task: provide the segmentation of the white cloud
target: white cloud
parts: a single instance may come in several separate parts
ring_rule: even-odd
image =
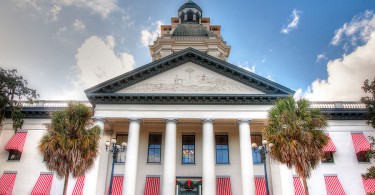
[[[70,78],[71,82],[75,84],[78,88],[82,89],[86,89],[100,83],[124,73],[132,70],[135,63],[134,59],[132,55],[127,53],[117,53],[114,51],[115,41],[114,37],[108,35],[105,39],[95,36],[93,36],[85,40],[85,41],[77,51],[76,58],[76,65],[73,70],[75,77]]]
[[[153,44],[153,41],[155,41],[161,31],[160,30],[160,26],[164,24],[161,20],[157,20],[157,21],[152,23],[151,26],[153,28],[146,28],[141,31],[141,33],[140,42],[143,47],[147,47],[152,44]]]
[[[287,34],[291,31],[296,29],[297,28],[299,23],[300,17],[302,13],[301,11],[294,9],[291,14],[291,16],[290,14],[291,19],[290,23],[285,27],[285,26],[281,29],[281,33]]]
[[[326,59],[326,56],[324,54],[321,54],[317,55],[317,57],[316,62],[320,62],[321,60]]]
[[[81,8],[85,8],[90,10],[94,13],[96,13],[102,16],[102,18],[107,18],[109,14],[113,12],[121,9],[117,4],[119,0],[50,0],[52,1],[46,0],[14,0],[15,4],[19,7],[25,8],[26,7],[33,7],[37,11],[42,14],[45,12],[52,16],[51,21],[57,20],[57,17],[63,6],[67,7],[68,6],[72,6]],[[51,7],[51,3],[53,4]]]
[[[256,73],[255,72],[255,64],[250,65],[248,61],[246,61],[242,63],[239,63],[237,66],[250,72]]]
[[[119,8],[117,5],[117,0],[55,0],[56,2],[57,3],[58,3],[65,6],[74,6],[78,7],[87,8],[91,9],[94,13],[98,13],[99,14],[104,18],[105,18],[112,12],[119,9]]]
[[[85,24],[81,21],[77,19],[76,19],[74,23],[73,24],[74,29],[79,32],[83,32],[85,29]]]
[[[320,80],[318,79],[314,81],[305,93],[304,96],[311,100],[316,101],[359,101],[361,97],[365,95],[361,88],[365,79],[372,79],[375,74],[375,57],[374,53],[375,49],[375,32],[372,32],[367,43],[365,45],[357,47],[353,52],[340,58],[328,62],[327,67],[328,76],[327,80]]]
[[[55,4],[50,10],[50,12],[52,16],[51,21],[56,21],[58,20],[58,16],[61,11],[61,6]]]
[[[375,30],[375,13],[372,11],[365,11],[365,12],[358,15],[353,18],[349,23],[345,23],[342,27],[335,31],[335,34],[330,43],[330,44],[335,46],[339,45],[339,43],[343,41],[345,42],[343,46],[343,47],[346,51],[350,46],[356,46],[361,43],[364,43],[368,41],[371,35]]]

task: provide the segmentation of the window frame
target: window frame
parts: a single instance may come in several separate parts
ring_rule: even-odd
[[[219,134],[215,135],[215,154],[216,156],[215,155],[216,164],[230,164],[229,146],[229,136],[226,134]],[[218,149],[217,146],[218,146],[217,141],[217,137],[219,137],[220,136],[225,136],[226,138],[226,144],[227,148],[225,149]],[[227,157],[227,161],[225,162],[218,162],[217,153],[218,155],[218,150],[222,151],[220,152],[226,151]],[[225,145],[223,144],[222,144],[220,145]]]
[[[6,160],[11,161],[20,161],[20,160],[22,156],[22,152],[21,152],[17,150],[9,150],[9,152],[8,159]],[[12,154],[13,155],[16,155],[14,156],[19,158],[11,159]]]
[[[182,151],[181,160],[181,164],[195,164],[196,159],[195,150],[196,152],[195,136],[195,135],[188,134],[186,135],[182,135],[181,144],[182,142],[182,148],[181,146]],[[194,151],[193,154],[193,162],[184,162],[184,145],[192,146],[190,145],[192,144],[184,144],[184,136],[193,136],[194,140],[194,145],[193,143],[194,149],[187,149],[188,151],[192,150]],[[190,157],[189,159],[191,159]]]
[[[150,133],[149,135],[147,153],[147,163],[161,163],[162,153],[161,155],[162,139],[162,134],[160,133]],[[150,149],[157,150],[157,148],[150,148],[150,144],[151,136],[157,136],[155,135],[160,136],[160,142],[159,146],[161,147],[158,148],[159,150],[160,157],[158,162],[150,161]],[[154,144],[152,145],[156,145],[158,144]],[[154,154],[155,156],[155,153]]]

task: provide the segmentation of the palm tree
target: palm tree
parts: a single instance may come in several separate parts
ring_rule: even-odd
[[[84,175],[94,164],[94,161],[98,154],[98,150],[100,134],[100,128],[92,125],[91,118],[93,114],[92,110],[83,104],[71,102],[67,108],[53,113],[51,123],[48,127],[47,135],[46,133],[39,142],[39,150],[43,155],[48,169],[56,172],[59,177],[65,178],[63,195],[67,193],[69,175],[71,172],[74,178]]]
[[[319,165],[322,155],[324,154],[323,149],[329,140],[323,131],[327,125],[327,118],[318,110],[309,108],[310,104],[308,100],[304,99],[296,101],[291,97],[278,100],[273,108],[269,111],[268,124],[264,130],[264,134],[273,145],[272,149],[270,153],[272,158],[281,163],[286,164],[288,168],[294,167],[298,175],[302,179],[306,195],[309,195],[306,179],[310,177],[311,171]]]

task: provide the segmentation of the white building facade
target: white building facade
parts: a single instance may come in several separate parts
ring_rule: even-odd
[[[293,95],[294,91],[253,73],[249,72],[227,62],[231,50],[220,34],[220,26],[210,24],[210,19],[203,17],[201,7],[189,0],[178,10],[178,17],[171,18],[171,25],[162,25],[161,34],[150,48],[153,61],[136,69],[93,87],[85,91],[90,102],[84,102],[95,110],[94,122],[101,127],[100,153],[94,168],[83,177],[69,179],[68,194],[102,195],[107,194],[111,177],[112,155],[105,150],[105,142],[115,137],[119,143],[127,142],[126,152],[120,153],[114,166],[113,194],[134,195],[173,195],[225,195],[229,194],[238,195],[265,195],[265,178],[264,163],[260,154],[250,146],[254,143],[260,145],[262,141],[262,131],[267,125],[268,112],[278,99]],[[318,108],[329,117],[329,126],[326,130],[331,140],[325,151],[324,162],[314,171],[307,183],[311,195],[332,194],[365,195],[375,183],[371,180],[363,180],[362,175],[374,164],[363,156],[370,146],[367,136],[374,135],[374,129],[366,124],[364,104],[356,102],[314,102],[311,107]],[[40,139],[46,131],[46,124],[50,123],[49,112],[66,107],[66,102],[41,101],[35,104],[25,104],[24,111],[26,117],[23,129],[15,133],[9,118],[1,127],[0,144],[0,194],[61,194],[63,189],[63,180],[47,169],[37,148]],[[266,158],[269,192],[274,195],[286,195],[303,194],[301,182],[294,171]]]

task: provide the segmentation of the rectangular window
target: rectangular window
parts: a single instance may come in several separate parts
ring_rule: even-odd
[[[219,164],[228,164],[229,162],[229,152],[228,139],[228,135],[217,135],[215,136],[216,146],[216,163]]]
[[[263,162],[263,158],[262,158],[263,156],[259,150],[257,149],[259,148],[252,148],[252,151],[253,163],[261,163]],[[257,147],[261,146],[262,142],[262,135],[260,134],[251,134],[251,143],[253,143],[257,144]]]
[[[8,160],[20,160],[22,154],[23,153],[17,150],[10,150],[9,153]]]
[[[194,164],[195,162],[195,135],[183,135],[182,138],[182,164]]]
[[[116,144],[121,146],[122,143],[125,142],[127,143],[128,139],[128,135],[126,134],[116,134]],[[125,162],[125,156],[126,158],[125,150],[124,152],[118,153],[117,157],[117,161],[118,163],[122,163]]]
[[[161,161],[161,141],[162,135],[160,134],[150,134],[149,137],[148,155],[148,163],[160,163]]]
[[[324,155],[323,155],[321,160],[323,164],[324,163],[334,163],[333,152],[324,152]]]
[[[367,156],[367,151],[363,151],[359,152],[356,154],[358,162],[370,162],[370,160]]]

